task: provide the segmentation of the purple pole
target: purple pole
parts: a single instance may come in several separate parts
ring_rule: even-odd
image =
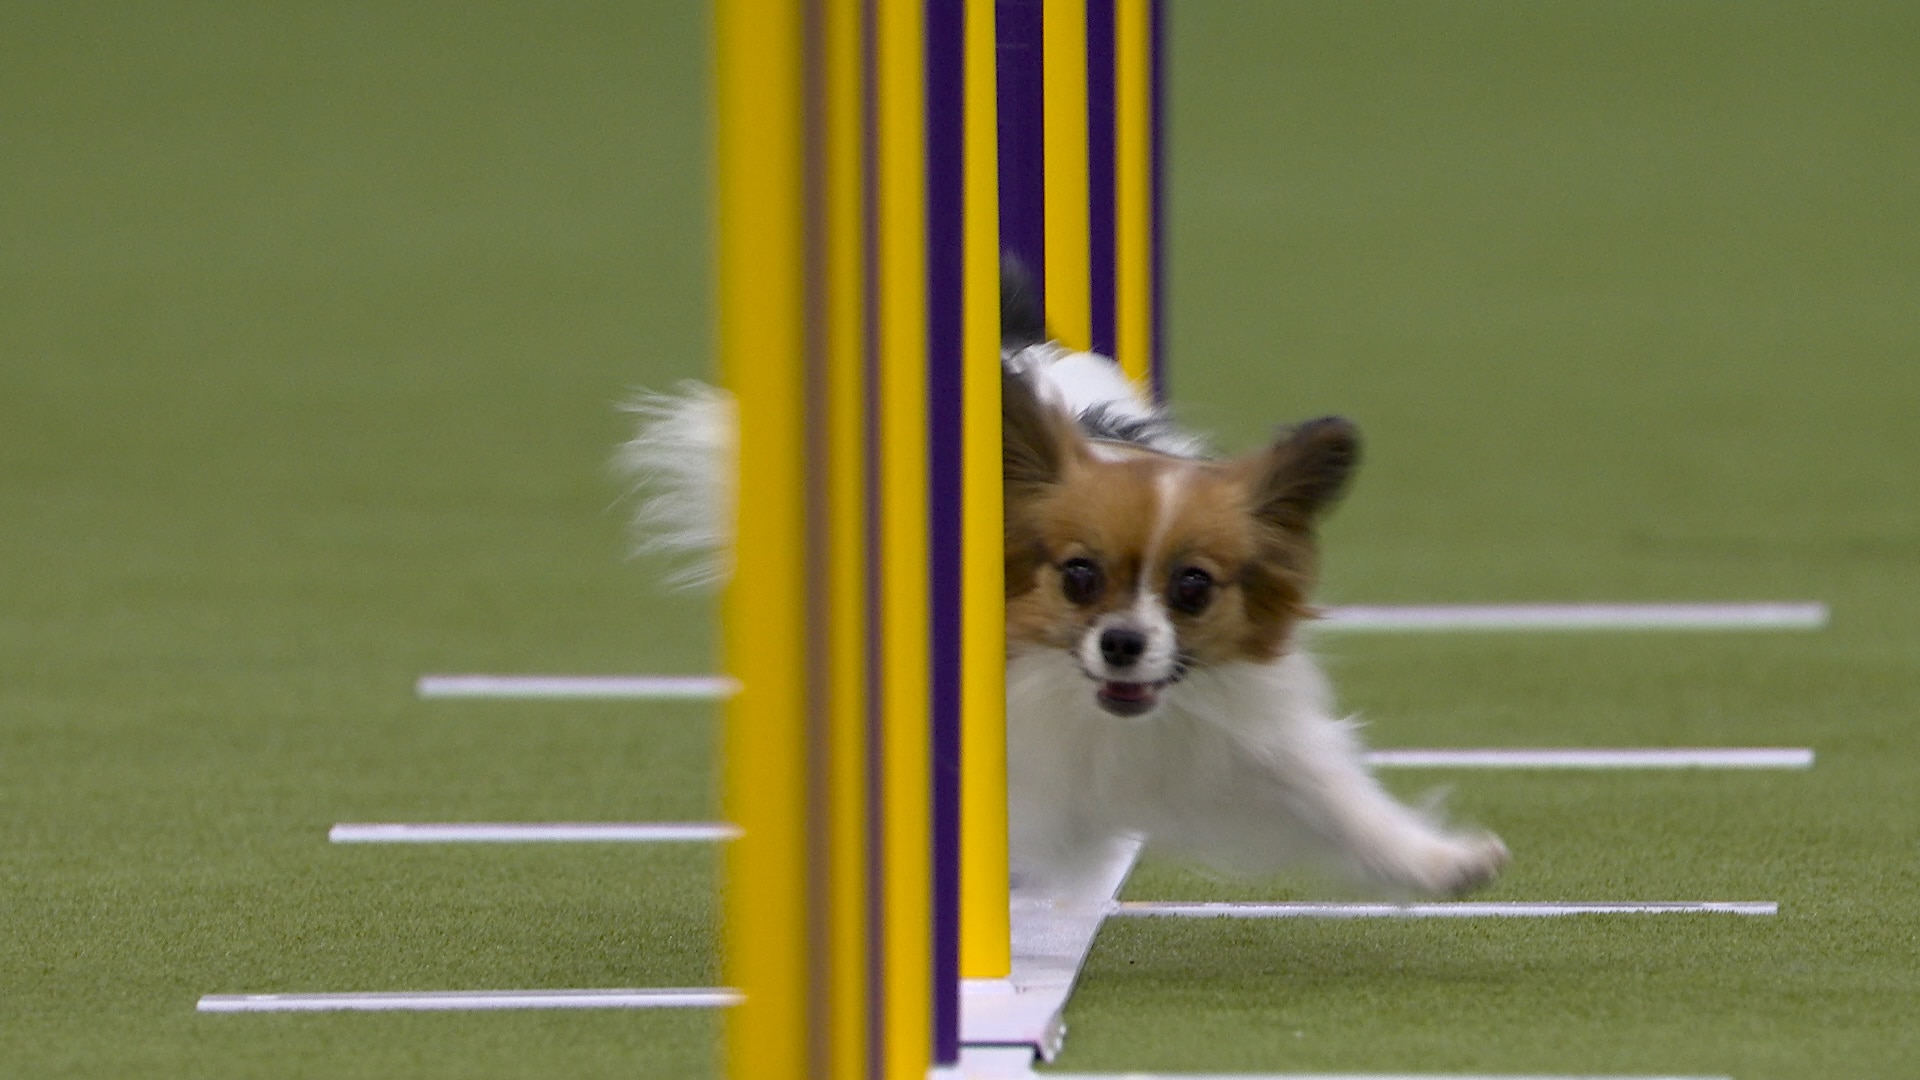
[[[1116,29],[1114,0],[1086,0],[1086,29],[1088,156],[1089,256],[1091,291],[1091,349],[1108,357],[1115,355],[1117,346],[1117,310],[1116,91]]]
[[[998,185],[1001,254],[1019,259],[1031,275],[1037,300],[1045,307],[1045,204],[1043,0],[995,0]]]
[[[960,865],[962,424],[964,232],[965,5],[926,0],[924,10],[926,42],[926,147],[928,275],[928,425],[929,445],[932,775],[932,959],[933,1061],[943,1066],[957,1063],[959,1055],[959,1007]]]

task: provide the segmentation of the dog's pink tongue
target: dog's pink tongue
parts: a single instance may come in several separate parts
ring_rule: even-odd
[[[1102,683],[1096,697],[1102,708],[1113,715],[1124,717],[1144,716],[1156,706],[1157,692],[1153,684],[1133,682],[1108,681]]]

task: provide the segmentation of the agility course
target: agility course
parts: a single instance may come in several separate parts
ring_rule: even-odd
[[[206,993],[722,987],[710,912],[714,843],[326,845],[335,823],[713,823],[710,624],[700,602],[657,594],[627,566],[598,463],[618,434],[611,400],[706,368],[704,101],[711,36],[668,12],[583,12],[577,25],[471,12],[248,14],[207,5],[158,21],[38,12],[8,49],[22,153],[48,167],[9,175],[7,263],[18,297],[0,378],[8,554],[2,770],[9,894],[1,1054],[17,1075],[698,1075],[711,1068],[720,1013],[606,1007],[432,1015],[195,1015]],[[1783,630],[1599,628],[1619,607],[1580,606],[1585,627],[1326,628],[1319,643],[1378,749],[1817,750],[1763,767],[1405,773],[1409,792],[1446,780],[1456,814],[1500,828],[1521,859],[1485,904],[1537,906],[1599,900],[1777,901],[1775,914],[1302,920],[1281,905],[1322,903],[1311,882],[1219,883],[1151,862],[1134,872],[1125,904],[1269,904],[1272,918],[1116,917],[1101,931],[1071,1006],[1063,1071],[1510,1075],[1898,1075],[1913,1052],[1911,698],[1913,568],[1910,269],[1889,256],[1913,239],[1900,67],[1916,35],[1904,12],[1769,10],[1736,26],[1709,9],[1569,13],[1175,5],[1170,22],[1171,385],[1196,423],[1248,441],[1277,420],[1337,408],[1362,420],[1374,448],[1355,500],[1332,525],[1329,600],[1341,611],[1490,605],[1793,601]],[[417,698],[422,674],[681,673],[680,699],[495,699]]]

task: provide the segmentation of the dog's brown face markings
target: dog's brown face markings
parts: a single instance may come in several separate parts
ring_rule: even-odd
[[[1291,429],[1264,451],[1221,461],[1200,461],[1168,456],[1138,447],[1088,442],[1064,414],[1040,401],[1024,378],[1009,375],[1003,385],[1007,629],[1010,652],[1032,647],[1076,650],[1103,618],[1147,602],[1159,604],[1176,631],[1181,664],[1203,666],[1239,659],[1265,661],[1284,652],[1295,624],[1313,615],[1308,599],[1316,571],[1315,522],[1340,496],[1358,459],[1358,434],[1349,422],[1331,417]]]

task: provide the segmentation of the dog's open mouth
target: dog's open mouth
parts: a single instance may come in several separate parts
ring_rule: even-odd
[[[1122,717],[1139,717],[1151,711],[1157,706],[1160,691],[1183,680],[1190,670],[1190,662],[1182,655],[1171,674],[1164,678],[1151,682],[1104,679],[1090,671],[1082,672],[1098,685],[1094,696],[1101,707],[1110,714]]]
[[[1153,709],[1157,702],[1159,688],[1164,683],[1151,683],[1107,681],[1101,683],[1096,693],[1096,698],[1103,709],[1115,715],[1126,717],[1139,716]]]

